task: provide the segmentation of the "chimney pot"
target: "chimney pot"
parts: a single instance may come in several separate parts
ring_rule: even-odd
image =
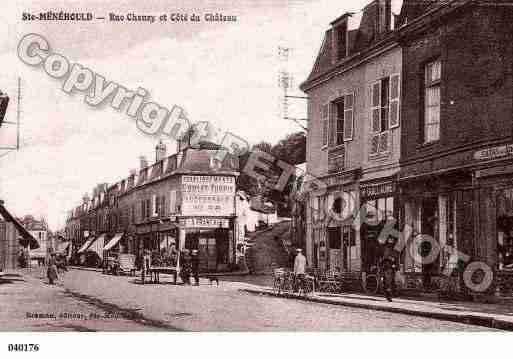
[[[162,160],[166,157],[166,153],[167,149],[165,144],[164,144],[162,140],[160,140],[155,149],[156,149],[156,162],[158,162]]]
[[[139,157],[140,161],[140,169],[144,169],[144,168],[148,167],[148,162],[145,156],[141,156]]]

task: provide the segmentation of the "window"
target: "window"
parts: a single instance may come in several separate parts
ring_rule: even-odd
[[[338,146],[353,139],[353,126],[354,118],[353,114],[354,102],[354,94],[348,94],[334,101],[330,107],[334,113],[330,113],[329,130],[329,146]]]
[[[439,140],[440,136],[440,92],[441,70],[441,64],[440,59],[427,64],[425,67],[425,82],[424,105],[424,142],[427,143]]]
[[[388,152],[390,146],[389,141],[389,130],[399,127],[399,95],[400,89],[399,74],[384,78],[371,85],[371,136],[370,155]]]
[[[156,199],[157,205],[156,203],[157,208],[156,209],[157,215],[161,217],[164,216],[165,216],[166,212],[165,205],[166,200],[165,196],[157,196]]]
[[[329,104],[326,104],[321,106],[321,143],[323,147],[328,145],[328,134],[329,108]]]

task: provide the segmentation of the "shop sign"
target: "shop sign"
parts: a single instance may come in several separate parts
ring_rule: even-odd
[[[386,195],[393,194],[396,190],[394,182],[385,182],[387,183],[382,183],[370,185],[362,186],[361,189],[362,197],[381,196]]]
[[[477,151],[474,154],[474,160],[490,160],[505,157],[513,157],[513,144],[506,145],[493,147]]]
[[[223,218],[188,218],[182,221],[186,228],[229,228],[229,219]]]
[[[182,215],[189,216],[226,216],[235,214],[234,202],[235,194],[235,179],[231,176],[182,176]]]

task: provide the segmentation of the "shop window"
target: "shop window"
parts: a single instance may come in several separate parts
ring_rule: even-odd
[[[438,141],[440,137],[440,94],[441,72],[441,62],[439,59],[429,63],[425,67],[425,74],[424,82],[425,86],[424,95],[424,142],[426,143]]]
[[[513,189],[507,189],[499,192],[497,199],[497,242],[499,265],[499,269],[513,269]]]

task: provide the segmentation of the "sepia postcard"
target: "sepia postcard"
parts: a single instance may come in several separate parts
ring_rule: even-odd
[[[513,0],[197,0],[29,1],[3,0],[0,15],[0,332],[123,332],[127,337],[134,332],[482,332],[513,331]],[[9,341],[2,350],[9,354],[42,351],[39,341]]]

